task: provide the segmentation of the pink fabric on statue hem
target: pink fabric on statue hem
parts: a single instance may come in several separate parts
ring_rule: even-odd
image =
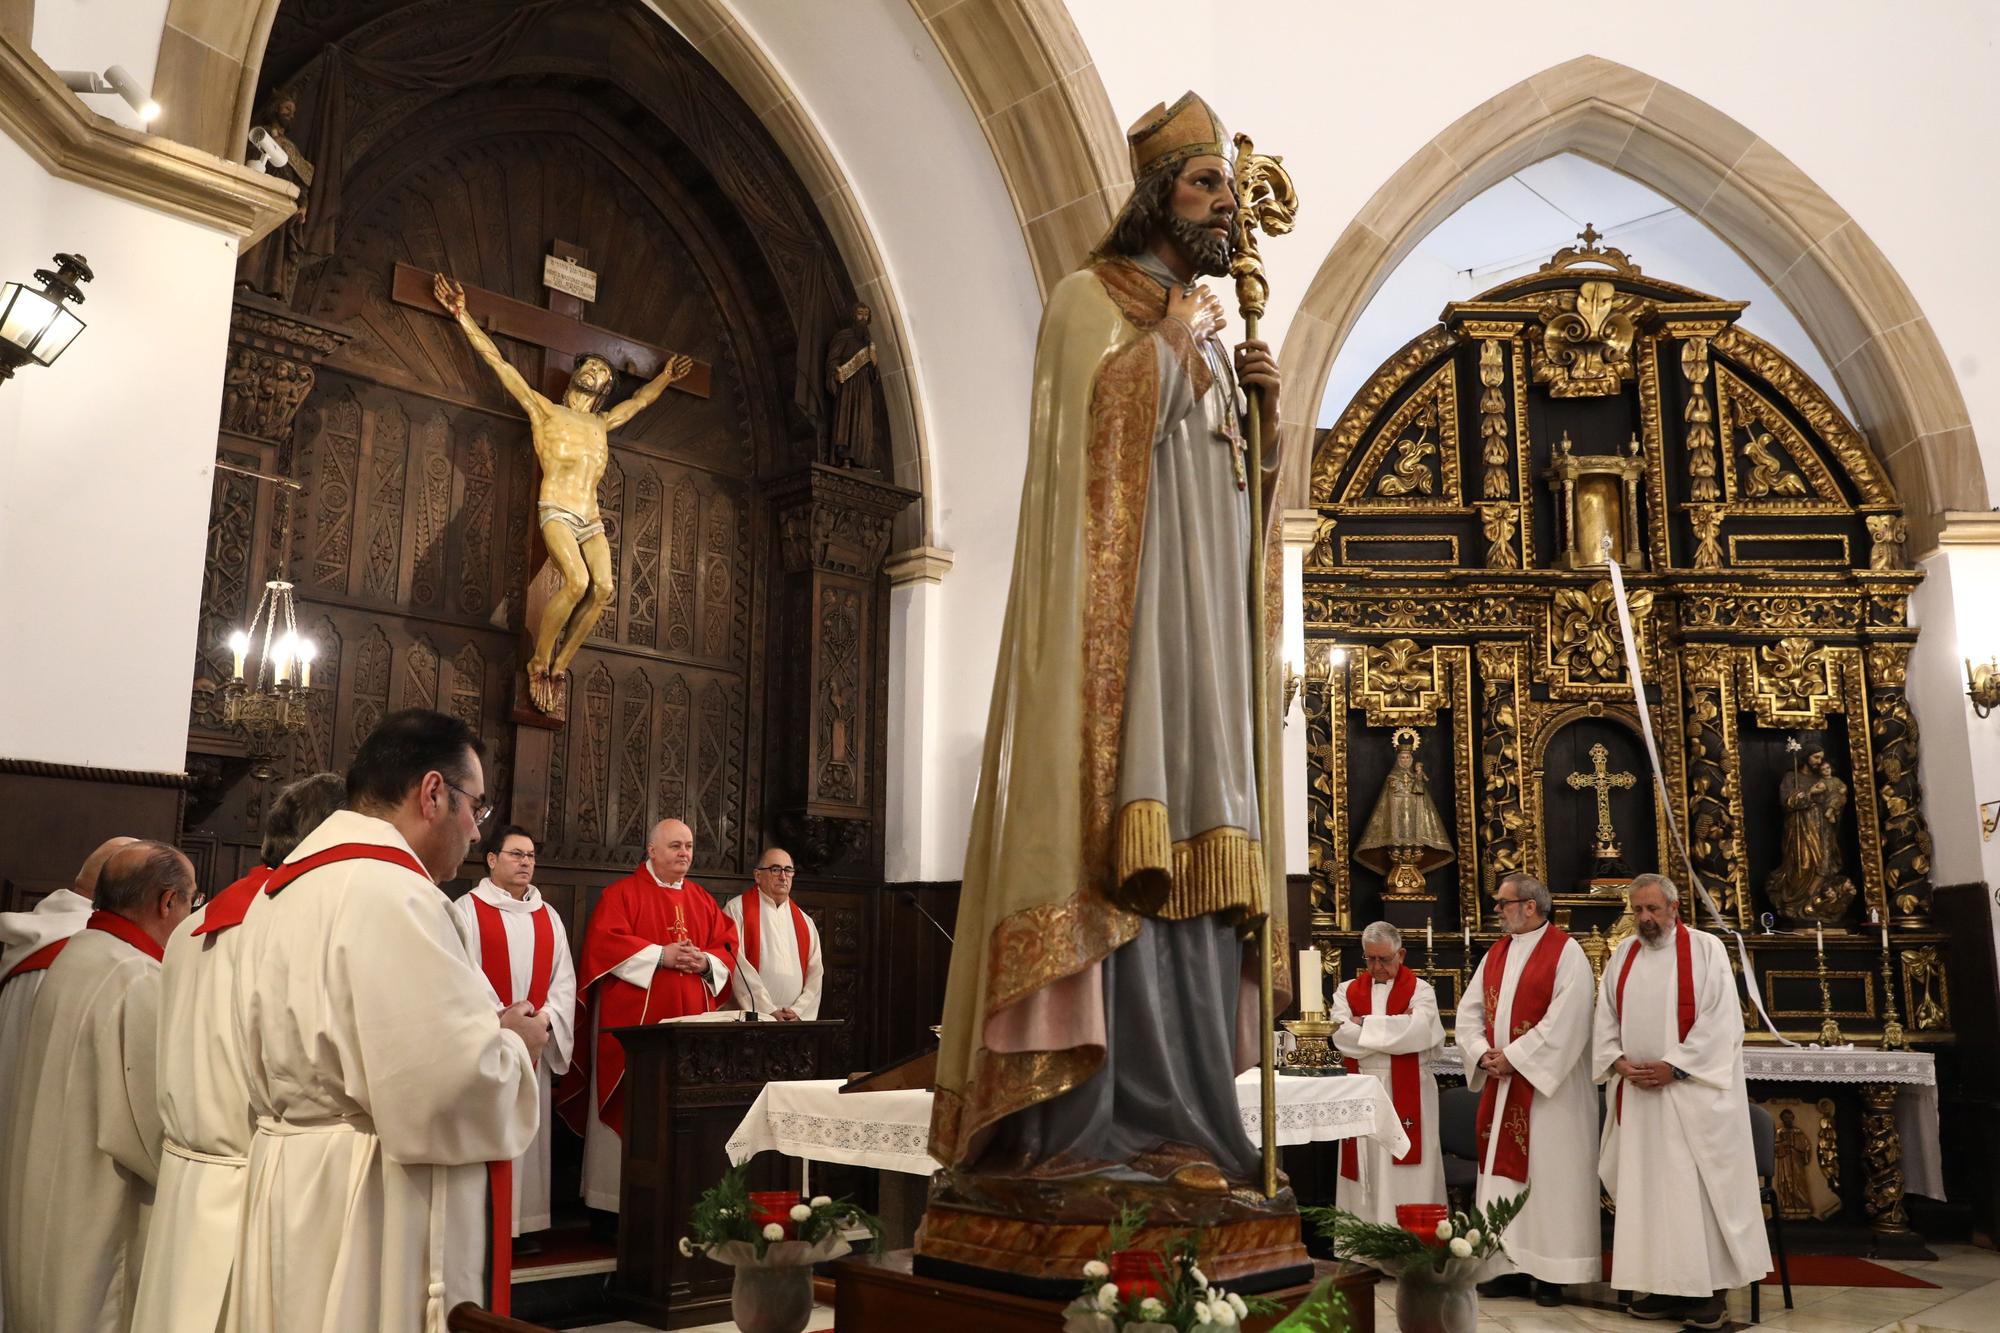
[[[1101,962],[1094,962],[1083,970],[1035,991],[989,1017],[984,1028],[984,1045],[987,1050],[1003,1054],[1070,1049],[1081,1046],[1105,1046],[1106,1038]]]

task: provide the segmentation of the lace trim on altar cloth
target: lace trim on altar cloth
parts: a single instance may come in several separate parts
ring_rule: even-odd
[[[1745,1079],[1756,1082],[1886,1083],[1928,1086],[1936,1085],[1935,1056],[1928,1052],[1799,1048],[1744,1050]],[[1446,1047],[1427,1067],[1432,1075],[1459,1076],[1463,1071],[1458,1047]]]

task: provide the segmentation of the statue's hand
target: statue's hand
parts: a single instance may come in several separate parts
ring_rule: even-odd
[[[683,354],[677,354],[669,358],[665,368],[667,382],[671,384],[685,378],[691,373],[694,366],[693,357]]]
[[[456,318],[464,313],[466,299],[462,285],[440,273],[434,275],[433,295],[440,305]]]

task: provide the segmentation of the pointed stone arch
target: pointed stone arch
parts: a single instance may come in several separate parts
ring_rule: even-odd
[[[1426,234],[1467,201],[1521,168],[1561,152],[1576,153],[1631,176],[1671,199],[1730,243],[1787,303],[1832,367],[1862,429],[1894,478],[1911,524],[1913,552],[1929,547],[1946,509],[1987,509],[1987,484],[1965,402],[1945,353],[1914,297],[1860,225],[1782,153],[1718,109],[1656,78],[1600,57],[1583,55],[1523,80],[1461,116],[1411,157],[1367,202],[1328,252],[1291,323],[1281,353],[1292,401],[1319,405],[1338,351],[1373,294]],[[1287,490],[1293,504],[1305,502],[1310,447],[1301,437],[1291,442]],[[1300,437],[1310,432],[1311,411],[1287,427]]]

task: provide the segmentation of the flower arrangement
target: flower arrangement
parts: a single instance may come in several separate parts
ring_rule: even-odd
[[[678,1246],[684,1258],[700,1253],[723,1263],[811,1263],[838,1256],[830,1250],[846,1253],[845,1233],[858,1227],[879,1239],[880,1221],[846,1200],[815,1195],[809,1202],[788,1194],[789,1205],[765,1195],[754,1196],[748,1189],[744,1166],[737,1166],[697,1200],[690,1214],[690,1235],[682,1238]]]
[[[1494,1201],[1483,1210],[1424,1216],[1410,1225],[1393,1225],[1368,1221],[1340,1208],[1310,1208],[1300,1210],[1340,1257],[1376,1264],[1396,1274],[1435,1276],[1445,1281],[1470,1281],[1486,1259],[1504,1250],[1502,1234],[1523,1207],[1528,1191],[1524,1189],[1517,1195]],[[1447,1213],[1440,1204],[1435,1213]]]
[[[1175,1237],[1163,1251],[1131,1248],[1146,1221],[1143,1212],[1127,1208],[1113,1225],[1106,1248],[1083,1266],[1081,1293],[1064,1311],[1064,1333],[1222,1333],[1237,1328],[1247,1316],[1276,1312],[1276,1303],[1212,1287],[1198,1265],[1199,1236],[1188,1232]],[[1277,1328],[1300,1333],[1340,1333],[1348,1327],[1346,1304],[1328,1281]],[[1319,1311],[1320,1322],[1293,1322],[1310,1308]]]

